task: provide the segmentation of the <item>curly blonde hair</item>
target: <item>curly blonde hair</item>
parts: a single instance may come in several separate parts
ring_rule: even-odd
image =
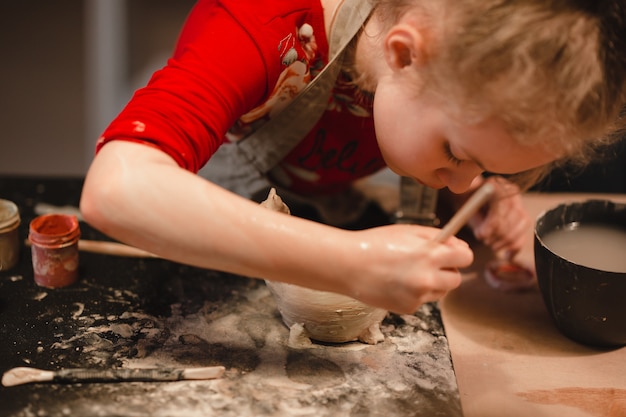
[[[376,17],[389,26],[406,13],[419,13],[421,23],[429,34],[427,50],[428,62],[418,75],[425,81],[422,92],[431,93],[445,104],[452,115],[465,122],[472,123],[494,117],[504,121],[513,135],[522,143],[562,151],[570,162],[588,163],[595,154],[594,150],[612,142],[621,136],[625,124],[623,110],[626,99],[626,3],[621,0],[374,0]],[[520,175],[524,186],[535,181],[551,167]]]

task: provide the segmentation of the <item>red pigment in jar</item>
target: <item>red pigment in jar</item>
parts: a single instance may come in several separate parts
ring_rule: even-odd
[[[78,241],[80,237],[80,231],[77,217],[63,214],[47,214],[35,218],[30,224],[29,239],[32,245],[32,258],[35,282],[40,286],[51,288],[57,288],[64,287],[77,281],[79,260],[78,251]]]
[[[20,247],[18,227],[20,223],[20,216],[18,208],[13,202],[6,200],[0,199],[0,271],[4,271],[10,269],[16,265],[19,259]]]

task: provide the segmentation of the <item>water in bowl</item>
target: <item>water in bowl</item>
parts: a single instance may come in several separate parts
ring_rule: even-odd
[[[546,247],[559,256],[578,265],[605,271],[622,273],[626,273],[626,229],[597,223],[569,223],[563,227],[549,232],[540,238]]]

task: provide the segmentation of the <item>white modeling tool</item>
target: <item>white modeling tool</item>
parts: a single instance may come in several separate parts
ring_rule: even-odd
[[[436,242],[444,242],[449,238],[457,233],[467,222],[489,199],[493,194],[495,189],[492,183],[486,183],[476,191],[442,229],[435,239]]]
[[[57,371],[49,371],[26,367],[19,367],[11,369],[4,373],[2,380],[3,386],[12,386],[33,383],[75,383],[98,382],[106,383],[115,382],[133,382],[137,381],[152,382],[190,380],[206,380],[220,378],[226,369],[222,366],[179,369],[119,369],[99,370],[79,368],[73,369],[65,369]]]

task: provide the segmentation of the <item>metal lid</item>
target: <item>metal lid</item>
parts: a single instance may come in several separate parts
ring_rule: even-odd
[[[12,230],[17,227],[20,223],[20,217],[18,208],[16,204],[8,200],[0,199],[0,233]]]

